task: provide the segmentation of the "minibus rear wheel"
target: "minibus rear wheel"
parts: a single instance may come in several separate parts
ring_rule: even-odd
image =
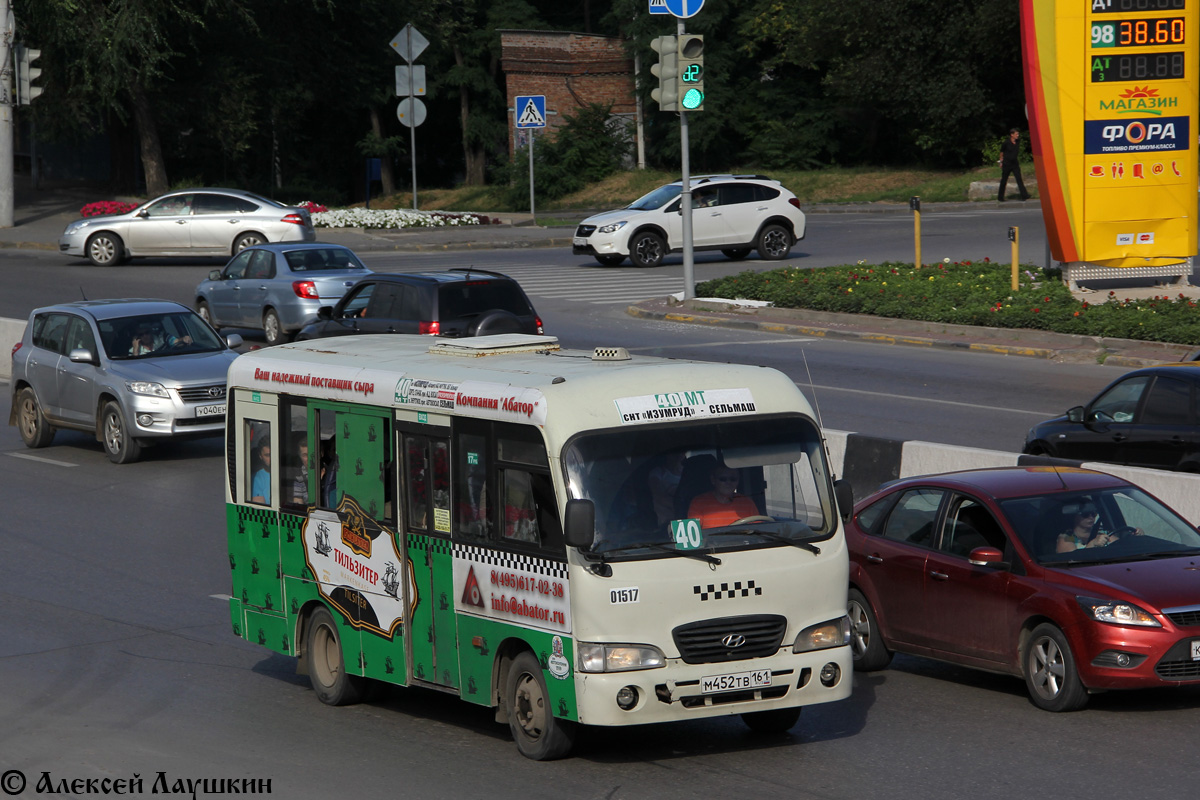
[[[322,703],[337,706],[357,703],[361,700],[364,681],[361,677],[347,674],[337,626],[331,614],[323,607],[313,612],[307,625],[305,655],[306,666],[314,692]]]

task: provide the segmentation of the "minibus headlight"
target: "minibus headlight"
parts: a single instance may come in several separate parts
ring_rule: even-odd
[[[596,643],[578,643],[579,667],[580,671],[594,673],[615,672],[658,668],[665,666],[665,655],[657,648],[647,645]]]
[[[849,645],[851,632],[849,618],[844,616],[838,619],[812,626],[805,629],[798,635],[793,645],[793,652],[806,652]]]

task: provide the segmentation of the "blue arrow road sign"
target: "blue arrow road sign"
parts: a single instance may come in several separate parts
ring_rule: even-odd
[[[516,96],[514,104],[515,114],[515,125],[516,129],[535,128],[546,128],[546,107],[545,96]]]
[[[704,0],[664,0],[668,13],[677,17],[685,19],[695,16],[702,8],[704,4]]]

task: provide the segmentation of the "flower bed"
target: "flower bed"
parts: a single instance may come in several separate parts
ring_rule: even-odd
[[[785,268],[766,272],[746,272],[696,285],[697,296],[768,301],[782,307],[865,314],[904,319],[1007,328],[1028,328],[1083,335],[1200,345],[1200,318],[1195,301],[1183,295],[1131,301],[1112,291],[1100,304],[1077,300],[1063,283],[1058,271],[1026,266],[1019,271],[1019,290],[1011,291],[1011,265],[965,261],[928,265],[916,270],[911,263],[858,264],[816,269]]]
[[[383,229],[391,228],[469,226],[489,224],[496,222],[485,215],[414,211],[407,209],[377,209],[346,208],[318,211],[311,214],[314,226],[335,228],[354,227]]]
[[[79,210],[82,217],[93,217],[97,216],[122,214],[127,213],[138,207],[139,203],[129,203],[117,201],[97,201],[84,206]]]

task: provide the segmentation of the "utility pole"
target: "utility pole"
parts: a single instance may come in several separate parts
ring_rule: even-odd
[[[14,205],[13,124],[15,99],[10,90],[13,85],[13,44],[15,36],[15,23],[11,0],[3,0],[2,27],[0,31],[0,228],[11,228],[14,223]]]

